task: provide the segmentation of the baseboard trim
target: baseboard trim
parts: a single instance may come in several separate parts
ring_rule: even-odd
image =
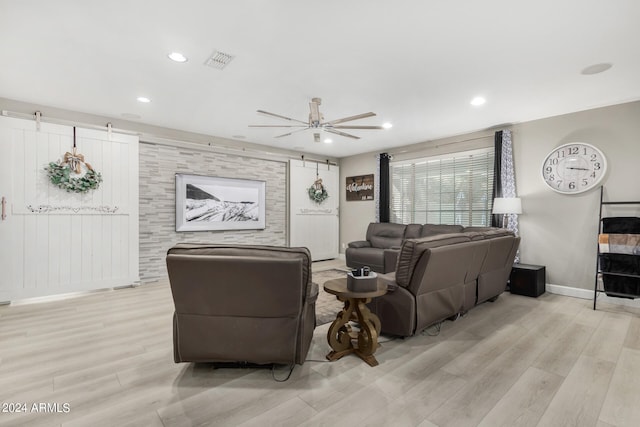
[[[96,293],[114,291],[121,289],[138,287],[140,283],[135,283],[116,287],[111,287],[87,290],[66,293],[35,297],[30,297],[13,300],[5,303],[0,303],[1,304],[7,304],[14,306],[33,304],[44,303],[64,300],[71,299]]]
[[[545,287],[546,291],[550,293],[555,294],[577,298],[593,300],[594,292],[593,290],[550,284],[546,283]],[[610,304],[640,308],[640,299],[631,300],[631,299],[608,297],[605,293],[600,293],[597,299],[598,302],[602,302]]]

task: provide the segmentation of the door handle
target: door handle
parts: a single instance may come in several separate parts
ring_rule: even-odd
[[[6,198],[3,196],[1,200],[1,218],[3,221],[6,220]]]

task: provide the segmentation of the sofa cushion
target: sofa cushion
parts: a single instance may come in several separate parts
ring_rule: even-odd
[[[384,272],[384,250],[377,248],[346,248],[346,257],[349,261],[348,266],[352,268],[370,267],[372,271],[380,272]]]
[[[483,231],[482,234],[484,235],[485,239],[491,239],[500,237],[511,236],[515,236],[515,233],[513,231],[503,228],[492,228],[489,230]]]
[[[463,226],[459,225],[437,224],[424,224],[421,229],[420,237],[425,237],[437,235],[442,234],[446,234],[459,233],[463,231]]]
[[[461,233],[453,233],[449,234],[440,234],[433,236],[425,237],[417,239],[408,239],[404,241],[398,259],[396,273],[396,283],[400,286],[405,287],[409,285],[416,264],[426,249],[447,245],[466,242],[470,242],[470,237]]]
[[[405,230],[404,239],[416,238],[420,238],[421,236],[422,229],[422,225],[420,224],[408,224]]]
[[[360,248],[371,247],[371,246],[370,242],[366,241],[352,241],[354,242],[350,242],[348,245],[349,248]]]
[[[465,232],[482,232],[491,230],[497,227],[476,226],[465,226],[462,231]]]
[[[390,248],[394,246],[400,246],[402,243],[405,231],[406,225],[391,223],[371,223],[368,228],[366,241],[367,239],[373,248],[382,248],[380,249]]]
[[[511,231],[507,229],[503,228],[495,227],[465,227],[463,230],[464,234],[468,235],[473,241],[480,240],[491,239],[499,237],[510,236],[516,235]]]

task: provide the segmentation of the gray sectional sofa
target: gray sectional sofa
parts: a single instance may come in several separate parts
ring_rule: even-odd
[[[466,231],[405,240],[398,255],[396,271],[377,276],[387,284],[388,292],[383,296],[373,299],[369,305],[372,312],[377,314],[382,324],[381,333],[399,336],[411,336],[434,324],[467,311],[475,306],[488,300],[494,300],[505,290],[520,239],[506,229],[484,229],[477,231]]]
[[[411,224],[407,225],[391,223],[370,223],[366,233],[366,240],[350,242],[345,252],[346,265],[351,268],[359,268],[367,266],[373,271],[384,273],[395,271],[398,254],[403,243],[406,239],[427,237],[441,234],[462,232],[465,227],[458,225],[422,224]]]
[[[520,240],[513,232],[504,229],[489,227],[466,227],[455,225],[370,223],[365,241],[352,242],[346,252],[346,265],[353,268],[368,266],[379,273],[379,279],[387,283],[388,291],[384,296],[373,299],[369,304],[371,311],[377,314],[382,323],[382,333],[399,336],[411,336],[438,322],[465,312],[483,302],[497,298],[505,289]]]

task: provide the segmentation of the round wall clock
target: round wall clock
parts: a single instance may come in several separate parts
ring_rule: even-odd
[[[589,144],[580,142],[574,142],[557,147],[547,155],[542,167],[542,177],[546,184],[555,191],[565,194],[575,194],[585,192],[598,184],[606,173],[607,165],[605,155],[597,148]]]

